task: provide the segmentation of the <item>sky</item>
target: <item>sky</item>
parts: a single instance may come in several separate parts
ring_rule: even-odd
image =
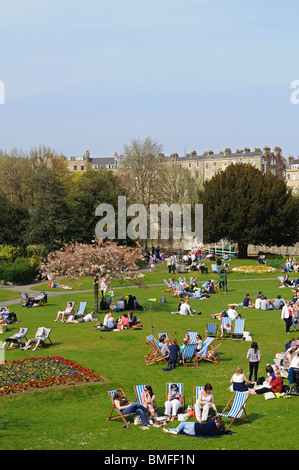
[[[71,0],[0,0],[0,148],[8,152],[15,148],[28,152],[42,143],[67,156],[82,155],[88,149],[92,157],[113,156],[115,152],[122,153],[123,147],[133,139],[150,137],[161,145],[166,155],[176,152],[181,156],[193,150],[200,154],[208,149],[217,153],[227,147],[233,149],[248,147],[281,146],[284,156],[299,156],[299,104],[291,103],[291,83],[299,78],[298,44],[299,28],[299,2],[292,0],[284,3],[276,0],[152,0],[148,3],[143,0]]]

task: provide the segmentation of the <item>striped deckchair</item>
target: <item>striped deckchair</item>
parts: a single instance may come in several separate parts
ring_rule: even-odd
[[[216,336],[214,337],[218,338],[218,324],[216,323],[209,323],[206,325],[205,332],[205,338],[209,336]]]
[[[191,367],[193,366],[198,367],[197,363],[196,348],[196,343],[191,344],[191,343],[185,346],[183,350],[181,355],[183,364],[186,368]]]
[[[241,336],[242,340],[243,338],[243,336],[245,324],[245,319],[241,318],[243,319],[236,319],[234,322],[234,331],[232,332],[232,336]]]
[[[231,419],[231,422],[228,427],[232,425],[235,420],[240,420],[246,422],[250,422],[247,414],[245,410],[245,407],[250,395],[249,392],[242,392],[236,391],[231,398],[222,412],[223,413],[218,413],[219,416]],[[244,414],[246,418],[240,418]],[[229,411],[225,413],[228,408]],[[231,402],[233,402],[232,404],[231,406]]]

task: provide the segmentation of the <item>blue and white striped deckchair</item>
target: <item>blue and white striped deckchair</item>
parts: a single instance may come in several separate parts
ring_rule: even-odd
[[[184,384],[182,383],[174,383],[176,384],[178,388],[178,392],[181,396],[181,400],[183,409],[185,409],[185,401],[184,388]],[[171,387],[173,384],[173,382],[169,383],[166,383],[166,387],[165,400],[166,402],[168,399],[168,395],[171,389]]]
[[[210,346],[216,338],[208,337],[204,340],[202,349],[197,353],[198,361],[202,360],[203,359],[207,356],[208,352],[209,352]]]
[[[82,317],[84,314],[86,309],[87,303],[88,302],[79,302],[77,310],[75,314],[76,319],[78,317]]]
[[[222,333],[221,337],[227,335],[229,335],[230,338],[232,338],[232,319],[229,317],[222,317],[222,325],[221,323],[222,329]],[[227,331],[225,325],[230,325],[230,329],[228,330]]]
[[[198,401],[199,396],[199,392],[204,389],[204,386],[194,386],[193,389],[193,410],[195,414],[195,406],[197,399]],[[211,411],[212,413],[212,408],[210,408],[209,414],[210,418],[212,416]]]
[[[134,390],[137,402],[142,405],[142,394],[146,386],[147,385],[134,385]],[[156,410],[156,406],[154,402],[154,407]]]
[[[146,365],[148,365],[164,360],[167,365],[168,365],[167,358],[169,356],[163,356],[163,355],[156,340],[153,335],[149,335],[146,339],[149,345],[150,345],[150,349],[149,353],[145,356],[145,361]]]
[[[216,323],[209,323],[206,325],[205,332],[205,337],[212,336],[216,336],[214,337],[218,338],[218,324]]]
[[[185,346],[183,350],[181,355],[183,364],[186,368],[191,367],[193,366],[198,367],[197,363],[196,348],[196,343],[191,344],[191,343]]]
[[[234,336],[241,336],[242,339],[243,337],[244,330],[245,324],[245,319],[241,318],[243,319],[236,319],[234,322],[234,330],[232,334]]]
[[[168,283],[164,278],[163,281],[165,285],[163,292],[170,291],[174,290],[172,288],[172,287],[171,283]]]
[[[218,413],[218,415],[232,420],[228,427],[232,425],[235,420],[240,420],[246,422],[250,422],[247,414],[245,408],[247,401],[250,395],[249,392],[242,392],[236,391],[231,398],[222,412],[223,413]],[[246,418],[240,418],[244,414]],[[229,410],[226,414],[225,411],[228,409]],[[233,402],[231,406],[232,400]]]
[[[187,332],[190,338],[190,343],[195,343],[196,341],[196,336],[198,333],[199,332],[194,332],[188,331],[190,332]]]

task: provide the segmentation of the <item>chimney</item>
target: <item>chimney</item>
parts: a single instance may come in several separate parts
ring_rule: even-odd
[[[289,155],[288,158],[288,164],[292,164],[291,163],[294,159],[293,155]]]
[[[250,152],[250,148],[248,147],[244,147],[243,151],[243,155]]]
[[[86,150],[86,161],[89,162],[90,160],[90,151],[88,150]]]
[[[275,147],[274,150],[274,155],[275,157],[280,156],[282,152],[280,147]]]
[[[225,148],[224,151],[224,155],[227,156],[231,154],[231,149],[229,148]]]
[[[263,149],[263,155],[268,155],[269,154],[271,149],[270,148],[269,146],[264,146]]]

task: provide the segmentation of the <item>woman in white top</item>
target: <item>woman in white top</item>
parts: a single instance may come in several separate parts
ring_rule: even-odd
[[[210,409],[213,408],[217,416],[217,410],[216,406],[214,402],[214,395],[212,391],[212,387],[211,384],[207,383],[202,390],[199,391],[198,398],[195,404],[195,408],[196,418],[199,423],[203,423],[203,422],[207,421]]]
[[[155,395],[153,392],[151,385],[147,385],[144,387],[144,391],[141,394],[142,405],[149,410],[150,414],[152,418],[155,418],[155,409],[154,404],[156,396]]]
[[[251,383],[244,374],[243,371],[242,367],[238,366],[236,370],[236,373],[231,377],[230,382],[232,383],[233,387],[233,391],[239,391],[243,392],[244,391],[248,391],[248,386],[245,384],[251,384]]]
[[[291,306],[290,305],[290,301],[288,300],[286,300],[286,304],[283,306],[281,316],[281,320],[282,318],[285,322],[286,326],[286,333],[289,334],[291,325],[292,325],[293,314],[293,310]]]

